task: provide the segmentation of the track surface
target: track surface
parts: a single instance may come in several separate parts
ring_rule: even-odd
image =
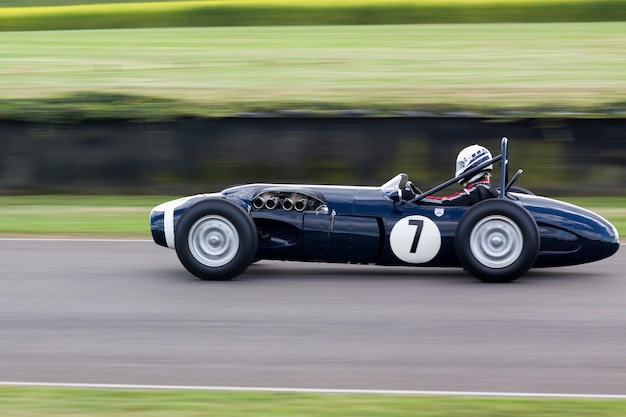
[[[255,263],[245,274],[230,282],[203,282],[186,273],[173,252],[146,241],[74,241],[0,240],[0,380],[9,381],[354,389],[626,394],[626,247],[609,259],[589,265],[533,271],[515,283],[502,285],[482,284],[460,270],[267,262]]]

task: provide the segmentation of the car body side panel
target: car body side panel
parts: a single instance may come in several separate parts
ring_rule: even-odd
[[[256,225],[258,233],[258,238],[257,259],[272,259],[303,260],[303,237],[302,233],[303,213],[293,211],[287,212],[282,210],[278,211],[272,211],[258,211],[252,213],[252,217]]]
[[[453,243],[457,226],[462,217],[471,207],[438,206],[391,201],[380,188],[335,186],[262,184],[251,184],[227,189],[220,193],[196,195],[171,201],[155,207],[151,214],[151,229],[155,243],[173,248],[176,225],[188,207],[207,198],[224,198],[244,208],[255,221],[259,234],[258,259],[272,259],[393,265],[459,266]],[[528,195],[511,194],[511,198],[515,199],[530,212],[537,223],[541,238],[541,247],[535,266],[558,266],[590,262],[610,256],[619,249],[619,240],[616,229],[602,217],[579,207],[547,198]],[[279,208],[272,210],[254,208],[252,202],[253,198],[266,189],[313,193],[322,201],[323,209],[298,211]]]
[[[338,216],[332,221],[330,257],[330,262],[361,263],[375,263],[379,255],[380,244],[382,239],[379,224],[375,217],[350,216]]]
[[[379,255],[382,238],[382,232],[377,218],[373,217],[351,216],[321,215],[313,213],[305,213],[303,229],[304,260],[349,263],[375,263]]]
[[[458,222],[463,214],[467,211],[467,207],[446,207],[425,205],[403,204],[398,204],[394,214],[383,219],[385,234],[384,246],[378,263],[382,265],[413,265],[436,266],[459,266],[454,247],[454,236]],[[430,225],[430,233],[419,233],[417,224],[421,224],[420,228]],[[405,229],[405,238],[396,239],[399,229]]]
[[[541,234],[541,243],[540,252],[534,267],[540,267],[570,265],[592,262],[613,255],[619,248],[619,234],[613,225],[605,219],[597,214],[577,206],[556,200],[537,196],[525,196],[519,196],[524,207],[531,213],[537,224]]]
[[[304,213],[303,231],[304,253],[304,260],[327,262],[330,260],[330,234],[332,214]]]

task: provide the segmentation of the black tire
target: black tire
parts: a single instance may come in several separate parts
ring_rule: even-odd
[[[511,282],[525,274],[533,265],[539,253],[540,238],[537,225],[530,213],[520,205],[512,201],[503,199],[490,199],[478,203],[465,213],[457,226],[455,240],[455,248],[457,256],[462,266],[475,277],[485,282],[498,283]]]
[[[210,199],[198,203],[189,208],[183,215],[176,228],[175,243],[176,252],[180,261],[187,270],[196,276],[204,280],[229,280],[245,271],[255,258],[258,244],[258,235],[255,224],[249,215],[239,206],[226,200],[218,199]]]

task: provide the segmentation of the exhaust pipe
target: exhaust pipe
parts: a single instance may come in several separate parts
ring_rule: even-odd
[[[267,199],[265,203],[265,208],[271,210],[277,207],[278,205],[279,200],[278,197],[271,197]]]
[[[292,199],[290,198],[285,198],[282,202],[282,208],[287,211],[289,211],[294,207],[294,203]]]
[[[307,207],[310,201],[306,198],[300,198],[294,201],[294,196],[281,199],[278,196],[265,193],[253,198],[252,204],[254,208],[259,210],[264,208],[270,210],[276,209],[279,205],[286,211],[295,210],[299,212],[304,211]]]
[[[306,198],[302,198],[295,202],[294,206],[295,210],[300,212],[304,210],[306,207],[308,202]]]
[[[257,196],[253,201],[253,207],[256,209],[261,209],[265,206],[266,200],[261,196]]]

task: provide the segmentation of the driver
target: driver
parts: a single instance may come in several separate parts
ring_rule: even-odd
[[[470,177],[461,177],[458,182],[463,186],[463,190],[450,195],[441,197],[431,196],[426,197],[420,201],[420,204],[430,204],[464,206],[471,205],[488,198],[492,198],[498,196],[496,192],[490,188],[490,178],[493,165],[489,165],[483,170],[476,173]],[[491,159],[492,156],[488,149],[478,144],[474,144],[464,148],[459,153],[456,160],[456,168],[455,177],[459,177],[464,173]]]

